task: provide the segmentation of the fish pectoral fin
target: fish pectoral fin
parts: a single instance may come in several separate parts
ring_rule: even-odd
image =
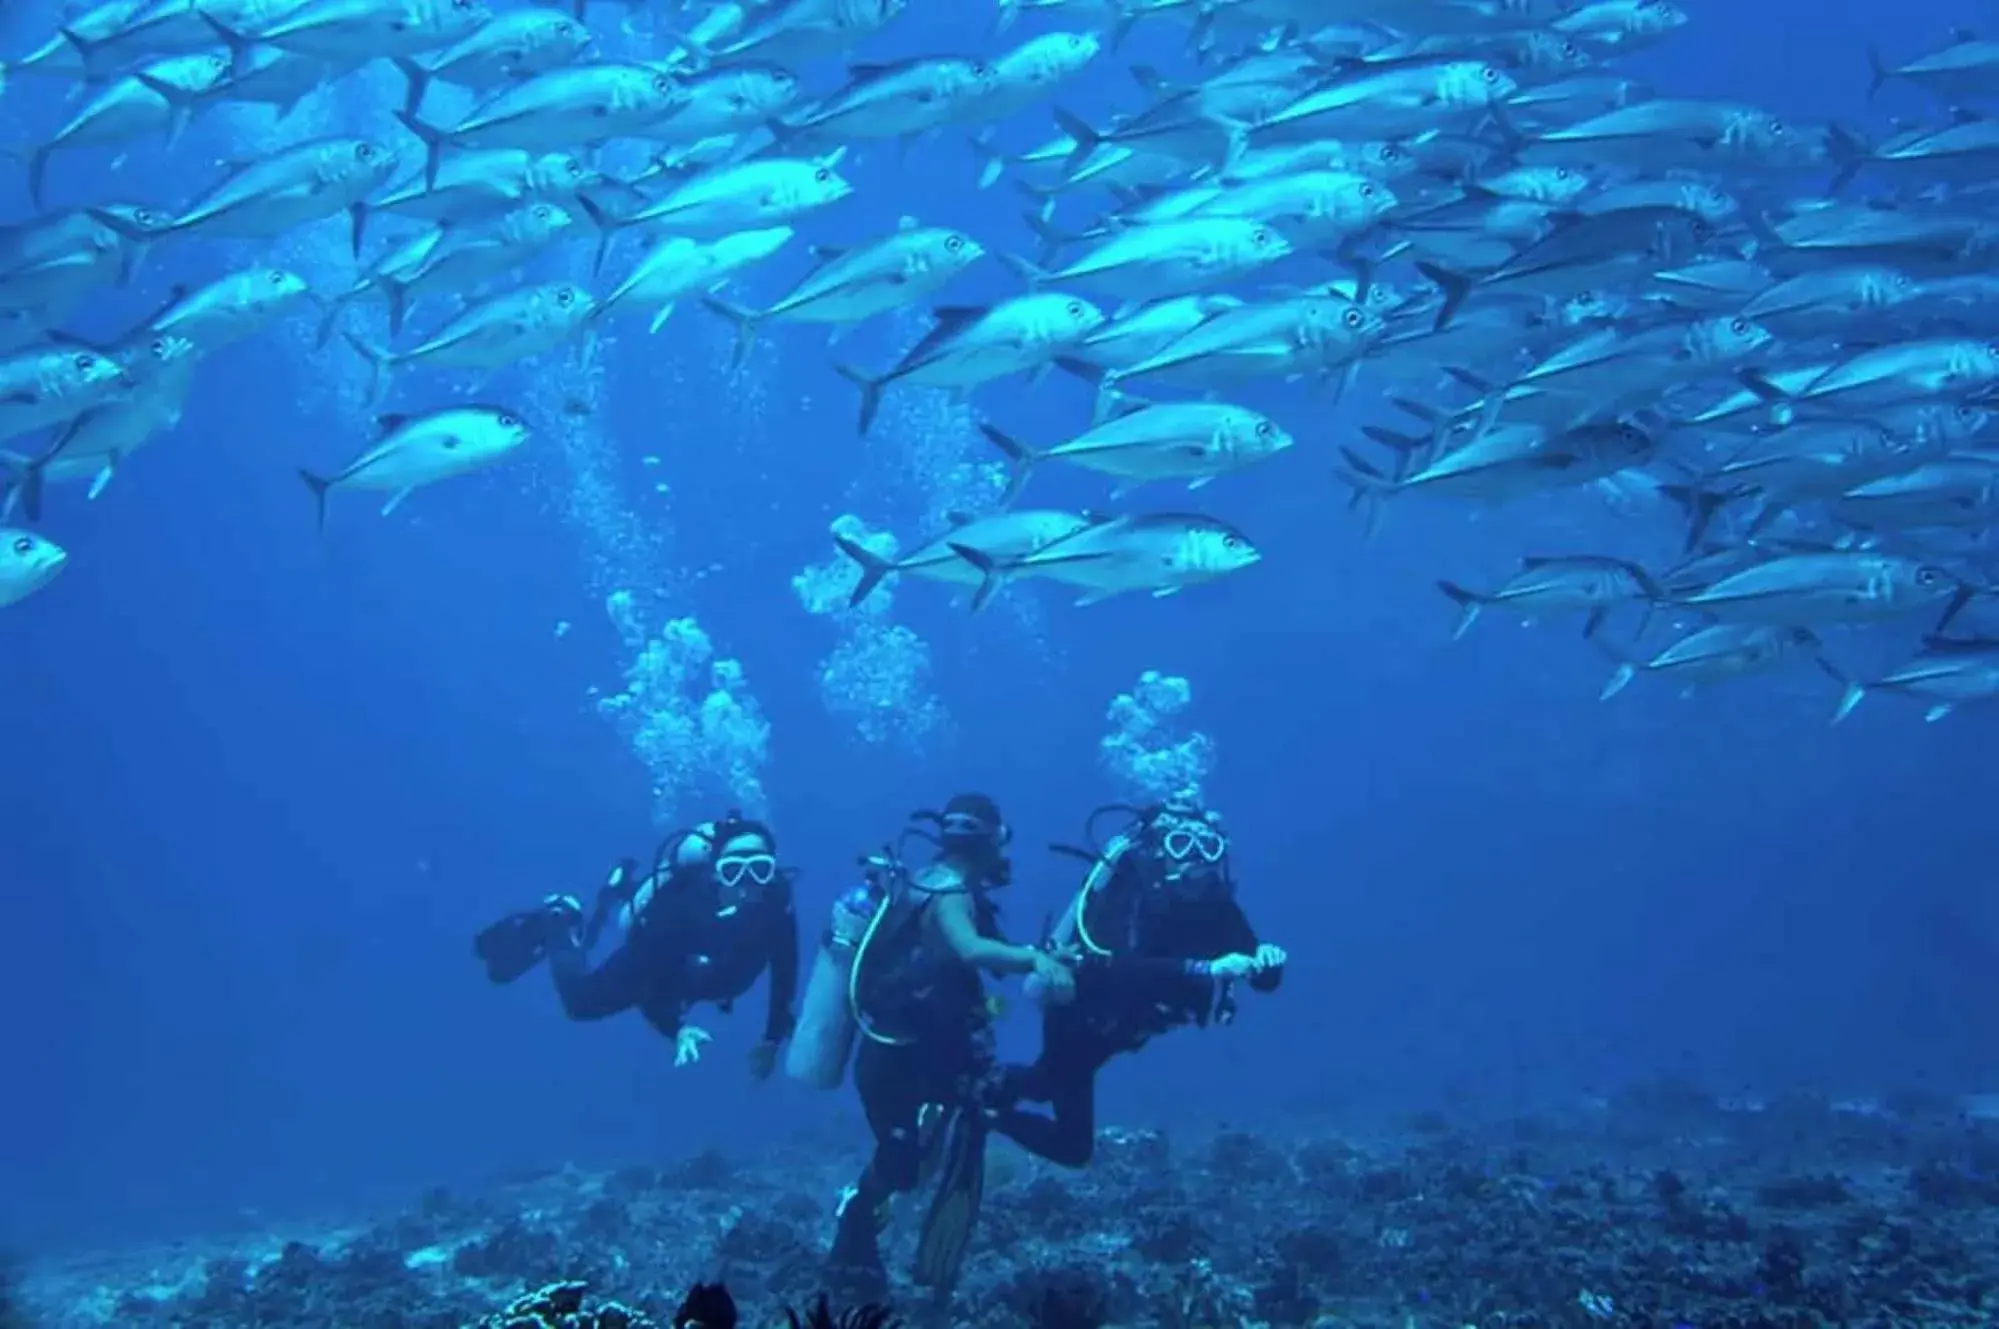
[[[384,504],[381,510],[381,515],[385,517],[393,514],[409,495],[414,492],[413,488],[406,488],[393,493]]]
[[[97,499],[115,476],[116,467],[120,458],[119,454],[113,453],[108,456],[104,465],[93,478],[87,497],[91,500]]]

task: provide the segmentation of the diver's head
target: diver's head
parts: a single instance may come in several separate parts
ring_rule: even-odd
[[[670,876],[682,879],[708,874],[727,895],[747,895],[770,884],[779,874],[775,838],[768,826],[732,811],[718,821],[700,824],[675,837],[662,852],[662,858],[670,858]]]
[[[717,883],[726,891],[747,893],[770,884],[779,873],[774,837],[766,826],[754,821],[740,820],[719,830],[712,866]]]
[[[1012,836],[995,800],[981,793],[959,793],[947,802],[942,812],[920,812],[914,816],[935,823],[939,857],[949,859],[989,884],[1003,884],[1009,877],[1009,863],[1002,852]]]
[[[1228,882],[1229,841],[1218,814],[1203,807],[1196,798],[1183,792],[1155,810],[1147,826],[1145,841],[1160,883],[1180,893],[1203,894]]]

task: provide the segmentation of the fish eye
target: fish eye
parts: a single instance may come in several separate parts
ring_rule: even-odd
[[[1498,82],[1501,72],[1495,66],[1488,64],[1483,67],[1480,75],[1483,81],[1489,84]]]
[[[169,350],[170,344],[166,338],[160,337],[152,340],[149,347],[151,354],[157,358],[164,358]]]
[[[544,222],[551,220],[553,214],[550,208],[546,205],[537,205],[533,210],[533,215],[536,220]]]
[[[572,158],[567,162],[566,171],[572,178],[583,178],[585,171],[579,160]]]
[[[375,150],[372,144],[365,142],[355,144],[354,154],[357,159],[364,162],[372,160],[375,155]]]
[[[28,536],[20,536],[12,544],[13,552],[18,555],[25,556],[33,552],[36,546],[35,538]]]
[[[1259,246],[1267,245],[1270,241],[1271,237],[1267,229],[1259,228],[1254,232],[1252,237],[1253,243]]]
[[[1343,315],[1343,322],[1349,329],[1358,329],[1364,321],[1364,316],[1358,308],[1348,308]]]
[[[1084,316],[1084,305],[1079,301],[1070,301],[1066,306],[1066,312],[1072,319],[1081,320]]]
[[[819,183],[825,183],[831,180],[831,170],[822,167],[816,170],[814,176],[815,181]]]
[[[1917,580],[1919,584],[1926,586],[1934,586],[1944,580],[1944,575],[1940,570],[1933,567],[1923,567],[1917,571]]]
[[[1274,432],[1274,427],[1269,421],[1264,421],[1257,424],[1255,428],[1255,436],[1261,439],[1268,439]]]
[[[273,269],[267,275],[267,281],[274,286],[281,286],[286,284],[286,273],[282,270]]]
[[[510,413],[502,413],[498,418],[498,423],[504,428],[512,429],[518,427],[521,423],[519,419]]]
[[[945,246],[947,252],[955,254],[961,251],[964,246],[964,239],[960,236],[953,234],[946,239]]]
[[[1371,183],[1367,183],[1362,185],[1359,191],[1360,196],[1365,199],[1374,197],[1377,192],[1375,186]]]
[[[573,304],[575,300],[575,292],[573,288],[563,287],[556,294],[556,302],[563,307],[567,307]]]
[[[1730,330],[1735,336],[1746,336],[1750,330],[1750,325],[1746,319],[1738,317],[1731,320]]]
[[[96,368],[98,360],[94,354],[87,352],[78,352],[73,357],[72,363],[78,371],[88,372]]]
[[[672,87],[672,81],[664,75],[657,75],[652,81],[652,87],[654,91],[662,94],[670,92]]]

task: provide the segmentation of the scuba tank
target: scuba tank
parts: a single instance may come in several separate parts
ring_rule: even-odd
[[[1050,849],[1081,859],[1090,864],[1076,894],[1055,923],[1051,939],[1056,950],[1079,946],[1094,957],[1107,957],[1112,953],[1097,942],[1088,929],[1087,910],[1094,895],[1109,884],[1125,854],[1141,841],[1158,809],[1145,809],[1122,804],[1108,804],[1095,809],[1084,822],[1085,839],[1092,847],[1086,849],[1057,844]],[[1128,825],[1098,846],[1095,826],[1100,818],[1110,813],[1124,813],[1131,819]]]
[[[937,835],[915,826],[907,827],[895,845],[860,860],[864,880],[836,899],[801,1002],[798,1020],[786,1052],[785,1067],[788,1076],[819,1089],[838,1088],[860,1036],[891,1046],[903,1041],[871,1026],[860,1008],[859,963],[899,901],[905,898],[909,874],[902,861],[901,850],[913,835],[944,848],[949,831],[945,814],[923,811],[912,814],[911,821],[936,823]]]
[[[798,1020],[784,1056],[787,1076],[818,1089],[835,1089],[842,1083],[860,1031],[851,996],[855,961],[864,940],[887,903],[888,894],[880,878],[895,865],[884,855],[863,859],[867,878],[835,899],[801,1002]]]

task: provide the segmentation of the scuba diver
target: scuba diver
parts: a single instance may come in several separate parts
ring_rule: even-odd
[[[864,860],[868,881],[838,900],[807,987],[799,1028],[787,1057],[787,1073],[818,1088],[837,1088],[849,1062],[876,1148],[860,1177],[841,1196],[826,1277],[842,1296],[879,1302],[889,1286],[879,1246],[894,1195],[915,1190],[933,1173],[938,1183],[920,1234],[913,1277],[947,1296],[960,1269],[981,1200],[986,1140],[985,1108],[997,1071],[991,1009],[980,972],[1031,975],[1054,1000],[1073,990],[1073,975],[1059,959],[1039,947],[1010,944],[999,935],[992,892],[1010,881],[1011,865],[1002,852],[1011,835],[995,802],[983,794],[959,794],[940,812],[916,812],[903,836],[930,839],[937,849],[930,862],[912,870],[903,865],[899,845]]]
[[[1134,821],[1097,851],[1056,848],[1091,861],[1091,868],[1054,933],[1057,946],[1081,946],[1073,1001],[1043,1006],[1043,1048],[1033,1065],[1006,1068],[991,1126],[1029,1151],[1061,1166],[1080,1168],[1089,1162],[1095,1142],[1096,1075],[1114,1056],[1138,1050],[1154,1037],[1180,1026],[1233,1022],[1235,980],[1264,993],[1278,988],[1288,956],[1280,947],[1261,943],[1237,900],[1229,862],[1229,843],[1218,816],[1185,795],[1145,810],[1110,804],[1093,812],[1084,827],[1093,846],[1097,820],[1111,812],[1129,813]],[[1022,1102],[1046,1103],[1052,1116],[1022,1109]]]
[[[779,1048],[793,1030],[799,942],[791,889],[792,871],[778,866],[775,838],[767,827],[732,810],[723,818],[672,835],[658,847],[650,874],[641,879],[637,863],[627,860],[614,869],[586,922],[582,902],[567,894],[550,895],[537,907],[512,914],[479,933],[474,947],[493,983],[510,984],[546,957],[564,1010],[572,1020],[593,1021],[636,1007],[660,1033],[674,1040],[676,1067],[698,1060],[707,1032],[684,1023],[688,1008],[705,1000],[726,1013],[767,968],[770,972],[769,1008],[762,1039],[751,1050],[751,1072],[761,1080],[775,1068]],[[614,919],[625,933],[619,948],[593,969],[587,955]]]

